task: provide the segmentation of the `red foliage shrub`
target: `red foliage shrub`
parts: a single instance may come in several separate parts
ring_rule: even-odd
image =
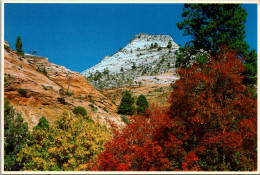
[[[219,55],[213,58],[209,64],[194,64],[190,69],[180,69],[178,72],[181,78],[174,85],[174,89],[170,98],[171,106],[169,112],[170,118],[177,120],[182,127],[184,132],[180,133],[184,148],[187,152],[192,151],[197,154],[202,170],[252,170],[256,169],[256,102],[246,88],[242,83],[243,78],[242,73],[245,69],[242,61],[235,52],[230,51],[227,49],[222,49]],[[244,165],[240,165],[243,158]],[[203,151],[199,150],[203,147]]]
[[[130,123],[121,131],[114,134],[114,138],[107,144],[106,149],[99,157],[95,170],[118,171],[131,171],[136,170],[141,171],[180,170],[189,171],[208,170],[212,171],[221,170],[243,171],[256,169],[256,101],[242,83],[243,78],[242,73],[245,69],[242,61],[235,52],[230,51],[226,49],[222,49],[219,55],[213,58],[209,64],[195,64],[187,69],[180,69],[178,72],[180,79],[173,84],[174,89],[169,100],[171,106],[167,111],[154,106],[147,113],[150,117],[138,116],[133,116]]]

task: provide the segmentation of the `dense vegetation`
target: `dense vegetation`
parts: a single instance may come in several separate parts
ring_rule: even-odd
[[[21,169],[22,168],[17,161],[17,155],[19,152],[25,145],[30,139],[30,136],[27,123],[24,123],[21,114],[15,112],[15,111],[7,99],[4,99],[4,170],[9,171],[17,171]]]
[[[29,133],[27,124],[23,122],[22,116],[16,112],[5,98],[4,105],[4,170],[10,171],[29,170],[54,171],[92,170],[107,171],[255,171],[257,167],[257,99],[252,90],[256,82],[256,55],[254,50],[249,51],[249,47],[244,40],[244,24],[247,12],[238,4],[186,4],[183,13],[184,21],[178,24],[179,28],[184,30],[185,34],[192,36],[192,41],[179,51],[177,60],[180,67],[177,72],[180,78],[172,84],[172,92],[168,99],[169,108],[161,108],[155,105],[148,105],[145,95],[140,95],[136,101],[137,109],[136,115],[134,108],[134,99],[129,91],[124,91],[117,113],[122,114],[122,120],[126,123],[125,127],[118,128],[112,122],[110,130],[96,121],[92,120],[83,107],[76,107],[71,111],[73,115],[64,113],[51,126],[45,117],[41,117],[38,124]],[[99,79],[101,75],[109,75],[109,69],[104,69],[103,73],[98,72],[94,78]],[[17,89],[18,93],[25,97],[28,91],[24,89]],[[66,104],[64,97],[56,99],[62,104]],[[94,100],[89,95],[90,106],[94,106]],[[151,48],[159,48],[156,42]],[[200,53],[200,48],[207,52]],[[125,72],[122,67],[121,72]],[[4,84],[8,84],[7,79]]]
[[[98,123],[96,123],[89,119],[81,115],[73,116],[67,115],[69,114],[65,114],[59,119],[50,127],[49,126],[44,119],[40,120],[39,124],[33,129],[32,134],[34,142],[25,146],[18,155],[17,161],[22,165],[22,170],[30,170],[53,171],[62,171],[83,170],[89,170],[89,165],[96,155],[104,150],[104,144],[111,138],[106,128]]]
[[[243,76],[241,75],[245,68],[239,56],[234,52],[224,48],[220,52],[217,56],[211,58],[212,61],[207,64],[195,64],[189,68],[184,68],[179,70],[180,80],[173,84],[174,89],[169,100],[171,107],[167,110],[154,107],[149,114],[149,118],[136,115],[132,117],[132,122],[120,132],[115,131],[113,139],[107,144],[105,152],[100,154],[98,164],[93,168],[97,170],[115,171],[130,171],[135,170],[139,171],[172,170],[177,171],[181,170],[232,171],[242,171],[255,170],[257,157],[256,148],[256,101],[248,91],[246,86],[242,85]]]

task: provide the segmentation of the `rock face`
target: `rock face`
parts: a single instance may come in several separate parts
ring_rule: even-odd
[[[101,62],[94,66],[80,73],[84,76],[89,80],[90,84],[99,89],[115,87],[122,87],[134,85],[139,85],[148,82],[152,82],[158,84],[168,84],[172,82],[177,78],[173,76],[160,78],[155,76],[156,75],[175,70],[174,66],[176,58],[175,52],[179,47],[173,40],[169,35],[150,35],[142,33],[136,35],[127,45],[112,56],[106,56]]]
[[[101,120],[101,122],[106,122],[106,120],[111,120],[121,125],[121,118],[116,113],[116,106],[98,91],[93,88],[83,76],[76,72],[71,71],[62,66],[56,65],[49,62],[47,58],[43,57],[30,55],[31,56],[23,58],[11,49],[7,49],[4,54],[4,76],[5,80],[4,87],[4,96],[9,99],[10,103],[14,106],[17,111],[21,113],[25,121],[29,123],[29,127],[31,128],[37,124],[40,117],[45,116],[50,123],[54,122],[57,118],[61,116],[63,112],[71,113],[72,109],[77,106],[81,106],[85,108],[90,116],[95,120]]]

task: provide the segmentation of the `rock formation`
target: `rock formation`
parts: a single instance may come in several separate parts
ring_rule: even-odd
[[[82,72],[82,75],[86,77],[89,80],[90,84],[99,89],[103,89],[115,87],[121,87],[144,84],[146,83],[165,84],[169,84],[178,78],[172,75],[168,76],[160,75],[170,71],[174,73],[175,67],[174,67],[176,58],[175,53],[179,47],[173,40],[169,35],[150,35],[141,33],[134,36],[134,37],[127,45],[112,56],[106,56],[101,62],[94,66]]]
[[[116,105],[114,104],[97,90],[95,90],[83,76],[76,72],[71,71],[62,66],[56,65],[48,61],[48,58],[31,55],[27,55],[23,58],[10,48],[5,50],[4,55],[4,96],[9,99],[10,103],[14,106],[17,111],[21,113],[26,122],[28,122],[30,129],[37,124],[40,117],[45,116],[49,122],[53,122],[65,112],[70,113],[75,106],[83,106],[87,111],[89,116],[96,120],[100,120],[104,123],[107,119],[115,122],[121,125],[121,118],[116,113]]]

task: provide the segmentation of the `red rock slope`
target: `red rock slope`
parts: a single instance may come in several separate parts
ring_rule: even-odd
[[[72,109],[76,106],[81,106],[85,108],[90,116],[95,120],[99,120],[104,123],[108,119],[120,124],[122,124],[120,116],[116,114],[116,106],[98,91],[93,88],[83,76],[76,72],[71,71],[62,66],[56,65],[48,61],[47,58],[40,57],[22,58],[10,49],[9,52],[5,50],[4,55],[4,69],[5,79],[4,96],[9,99],[10,103],[14,106],[17,111],[21,113],[25,121],[28,122],[30,129],[37,124],[40,117],[44,116],[52,123],[65,112],[71,113]],[[28,92],[25,94],[19,93],[19,89],[24,89]],[[62,97],[66,102],[63,104],[58,100]],[[42,73],[45,68],[47,76]],[[73,95],[69,96],[71,92]],[[69,92],[67,95],[64,93]]]

